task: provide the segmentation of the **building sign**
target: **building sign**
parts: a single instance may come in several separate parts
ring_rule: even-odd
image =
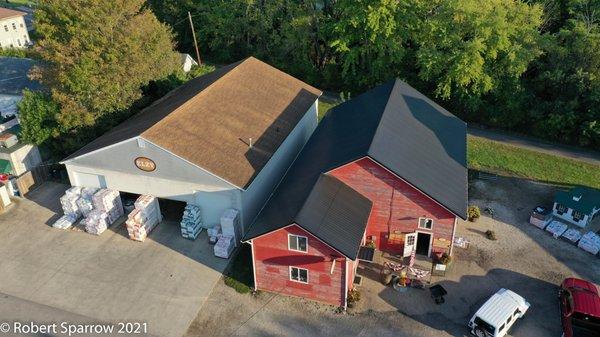
[[[147,172],[151,172],[155,170],[156,169],[156,165],[154,161],[148,158],[144,157],[137,157],[134,162],[137,168],[139,168],[139,169]]]

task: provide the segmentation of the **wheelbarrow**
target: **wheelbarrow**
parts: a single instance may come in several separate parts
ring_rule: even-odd
[[[438,284],[438,285],[431,286],[429,289],[431,296],[431,297],[435,302],[437,305],[441,304],[445,302],[444,296],[448,294],[444,287]]]

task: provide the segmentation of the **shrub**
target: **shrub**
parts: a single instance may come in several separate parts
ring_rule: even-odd
[[[488,239],[493,241],[497,240],[497,237],[495,232],[491,230],[487,230],[485,234]]]
[[[452,257],[447,254],[448,253],[443,253],[439,260],[439,262],[445,265],[449,265],[451,262],[452,261]]]
[[[251,288],[245,284],[231,277],[227,276],[225,276],[224,281],[226,285],[232,288],[237,292],[243,294],[245,294],[251,292]]]
[[[347,299],[349,303],[354,303],[359,301],[361,297],[361,294],[359,290],[355,289],[351,289],[348,293],[348,299]]]
[[[482,215],[478,206],[469,206],[467,211],[469,220],[472,221],[478,218]]]

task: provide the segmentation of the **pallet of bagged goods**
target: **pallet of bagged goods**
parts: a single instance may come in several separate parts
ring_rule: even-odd
[[[181,233],[184,238],[188,239],[195,240],[201,231],[203,227],[202,219],[202,215],[200,207],[191,204],[187,204],[184,210],[181,222]]]
[[[72,214],[66,214],[61,217],[53,224],[52,223],[52,227],[62,229],[67,229],[71,227],[76,222],[78,218],[76,215]]]
[[[60,198],[60,201],[63,212],[66,215],[71,215],[77,218],[81,217],[81,213],[77,204],[78,199],[80,199],[82,188],[74,186],[70,188],[65,191],[65,195]]]
[[[160,222],[162,218],[158,201],[156,197],[148,195],[142,195],[134,202],[135,208],[128,216],[126,223],[127,229],[130,239],[142,242],[146,239],[148,235]]]
[[[124,214],[123,208],[119,192],[115,190],[101,189],[92,196],[93,210],[90,211],[88,215],[82,222],[87,232],[92,234],[99,235],[102,233],[119,218]]]
[[[234,247],[237,246],[237,241],[241,239],[241,227],[239,215],[239,211],[235,209],[226,209],[220,219],[221,230],[223,236],[229,236],[233,238],[234,243]]]
[[[216,224],[216,225],[212,227],[207,229],[207,233],[209,242],[209,244],[216,244],[220,235],[222,235],[221,231],[221,227],[220,224]]]
[[[229,236],[221,235],[218,240],[216,244],[214,246],[214,255],[218,257],[228,259],[233,251],[235,247],[234,241],[235,241],[233,237]]]
[[[76,202],[78,208],[81,214],[86,218],[93,209],[93,195],[99,190],[96,188],[90,188],[86,187],[81,190],[80,198]]]
[[[591,231],[581,237],[580,241],[579,239],[578,247],[585,251],[590,253],[594,255],[598,254],[600,250],[600,236]]]

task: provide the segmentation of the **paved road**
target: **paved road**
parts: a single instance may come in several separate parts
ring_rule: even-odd
[[[540,152],[574,159],[600,166],[600,153],[575,147],[555,144],[523,136],[510,135],[496,131],[486,130],[471,127],[467,130],[470,135],[500,142],[518,147]]]

